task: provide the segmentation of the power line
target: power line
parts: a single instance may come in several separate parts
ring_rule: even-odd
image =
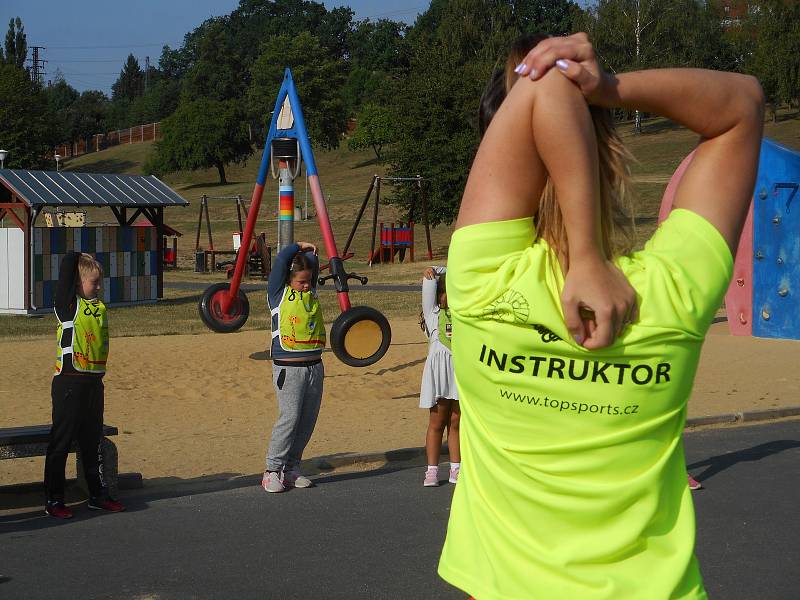
[[[154,44],[135,44],[113,45],[80,46],[49,46],[51,50],[69,50],[73,49],[80,50],[109,49],[143,48],[152,47],[162,47],[166,44],[160,43],[156,43]]]
[[[414,13],[418,13],[423,10],[427,8],[427,6],[418,6],[418,7],[381,13],[366,16],[365,19],[372,19],[378,17],[383,17]]]

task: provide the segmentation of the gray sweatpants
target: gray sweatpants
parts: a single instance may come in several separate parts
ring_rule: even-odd
[[[273,383],[280,412],[273,428],[266,459],[266,469],[272,471],[289,470],[300,464],[303,452],[311,437],[319,414],[322,396],[324,371],[323,362],[310,366],[278,366],[273,363]]]

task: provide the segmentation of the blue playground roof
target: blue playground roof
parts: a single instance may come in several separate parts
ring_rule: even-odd
[[[176,206],[185,206],[190,203],[154,176],[144,176],[88,173],[20,170],[14,169],[0,169],[0,182],[30,207],[77,206],[153,207]]]

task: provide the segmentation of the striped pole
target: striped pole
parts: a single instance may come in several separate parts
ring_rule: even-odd
[[[294,191],[292,171],[290,161],[279,160],[279,212],[278,235],[278,252],[285,247],[294,243]]]

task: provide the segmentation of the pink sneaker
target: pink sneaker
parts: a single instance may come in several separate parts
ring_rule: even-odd
[[[449,472],[449,483],[453,484],[457,483],[460,470],[461,469],[455,468],[451,468]]]
[[[439,486],[438,473],[438,467],[429,467],[426,471],[423,485],[426,487],[435,487]]]
[[[687,473],[687,475],[688,485],[691,490],[698,490],[703,488],[702,484],[691,476],[691,474]]]

